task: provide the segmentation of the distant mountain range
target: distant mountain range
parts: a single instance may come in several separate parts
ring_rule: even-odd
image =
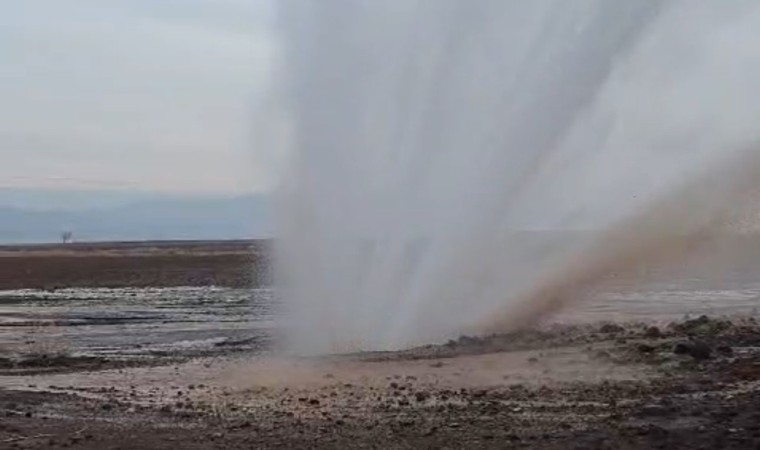
[[[57,191],[0,189],[0,243],[60,242],[62,233],[70,231],[75,241],[168,240],[186,240],[239,239],[270,237],[272,233],[269,199],[266,195],[250,195],[234,197],[197,197],[139,193],[135,194],[121,193],[74,191]]]

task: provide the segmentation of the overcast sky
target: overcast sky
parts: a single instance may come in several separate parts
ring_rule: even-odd
[[[253,112],[267,88],[276,44],[271,31],[273,17],[272,4],[266,0],[0,0],[0,156],[0,186],[66,189],[126,189],[196,193],[234,194],[267,190],[273,183],[270,149],[254,148],[251,123]]]

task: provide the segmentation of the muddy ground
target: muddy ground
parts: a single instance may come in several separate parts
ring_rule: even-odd
[[[444,344],[391,353],[368,353],[312,360],[238,354],[201,358],[152,367],[113,368],[87,367],[72,371],[65,361],[44,374],[0,376],[0,448],[157,449],[337,448],[535,448],[539,449],[634,448],[760,448],[760,325],[752,318],[730,320],[702,317],[655,328],[645,324],[617,324],[561,326],[482,339],[465,337]]]
[[[0,290],[19,289],[42,289],[51,290],[75,287],[149,287],[204,286],[253,287],[263,284],[267,273],[267,240],[254,241],[173,241],[109,243],[78,243],[59,245],[0,246]]]

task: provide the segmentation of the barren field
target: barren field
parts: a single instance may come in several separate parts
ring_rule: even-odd
[[[149,449],[348,448],[415,449],[419,448],[672,449],[760,448],[760,330],[757,313],[760,286],[754,249],[723,272],[708,269],[658,275],[648,286],[618,280],[595,294],[599,298],[565,312],[534,329],[507,335],[467,337],[397,352],[374,352],[316,358],[289,357],[275,351],[276,300],[258,278],[265,261],[265,242],[201,243],[195,242],[8,247],[0,249],[0,276],[4,290],[0,294],[0,449]]]
[[[100,243],[89,243],[58,245],[0,246],[0,289],[45,289],[50,290],[71,287],[132,287],[215,286],[246,287],[260,285],[266,276],[267,266],[266,255],[267,241],[189,241],[182,242]]]
[[[757,448],[760,443],[760,329],[754,319],[727,321],[702,317],[659,328],[635,324],[556,328],[482,339],[464,338],[446,344],[393,353],[358,354],[315,360],[277,357],[264,354],[198,358],[170,365],[71,372],[62,360],[60,370],[37,376],[4,375],[0,403],[5,416],[0,424],[0,448],[162,449],[335,448],[413,449],[418,448],[678,449]]]

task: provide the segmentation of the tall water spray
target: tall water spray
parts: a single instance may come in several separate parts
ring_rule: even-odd
[[[463,332],[500,330],[525,324],[612,270],[621,270],[653,256],[683,251],[716,221],[755,181],[760,121],[760,6],[755,0],[650,1],[566,0],[294,0],[281,3],[283,128],[292,163],[283,182],[279,236],[279,279],[286,304],[288,336],[299,351],[334,351],[395,348],[447,338]]]

